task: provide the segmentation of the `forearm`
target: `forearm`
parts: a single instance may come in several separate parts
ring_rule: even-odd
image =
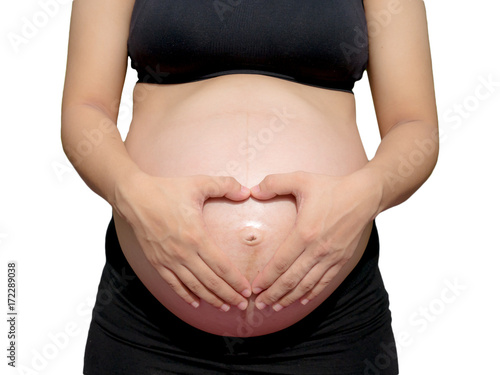
[[[68,158],[87,185],[97,194],[103,198],[109,203],[113,205],[116,184],[141,171],[129,156],[116,125],[116,121],[102,109],[92,104],[73,104],[67,106],[63,106],[61,136],[63,148]]]
[[[387,209],[402,203],[418,190],[421,185],[427,180],[436,165],[439,147],[439,138],[437,124],[423,121],[408,121],[394,126],[383,138],[375,156],[360,172],[370,176],[370,181],[379,193],[379,200],[378,209],[374,216]]]

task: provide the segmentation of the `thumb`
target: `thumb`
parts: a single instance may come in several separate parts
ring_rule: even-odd
[[[250,190],[246,187],[240,184],[235,178],[228,176],[199,176],[200,181],[199,181],[200,190],[204,197],[204,199],[212,198],[223,197],[236,201],[240,201],[246,199],[250,196]]]
[[[287,195],[292,194],[298,197],[299,191],[303,177],[303,172],[291,172],[293,173],[274,174],[268,175],[257,185],[251,188],[251,194],[254,198],[263,200],[270,199],[278,195]]]

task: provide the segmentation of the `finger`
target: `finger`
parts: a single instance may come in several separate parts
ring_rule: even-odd
[[[208,300],[206,296],[208,294],[215,296],[219,300],[229,305],[239,306],[238,309],[245,310],[248,305],[248,300],[239,293],[222,278],[217,275],[201,258],[197,262],[192,260],[189,264],[189,268],[185,267],[197,278],[190,285],[186,284],[195,294],[201,298],[206,299],[207,302],[219,308],[219,301],[209,296]],[[205,289],[199,289],[200,284]]]
[[[268,306],[272,306],[277,311],[281,310],[282,307],[278,304],[283,298],[293,291],[297,285],[301,282],[303,276],[295,271],[290,269],[279,278],[266,290],[259,294],[255,301],[257,308],[261,310]]]
[[[202,266],[196,274],[200,280],[204,280],[204,284],[211,290],[226,301],[234,305],[239,305],[243,302],[247,302],[246,298],[250,297],[251,293],[251,286],[249,282],[221,249],[215,243],[207,232],[201,233],[199,246],[202,251],[198,251],[198,255],[203,264],[198,263],[192,266]],[[201,222],[198,227],[205,224]],[[212,271],[207,273],[207,268]],[[214,275],[219,278],[213,278]]]
[[[282,308],[278,307],[277,310],[274,306],[278,304],[283,300],[297,289],[301,284],[303,289],[307,287],[309,288],[295,298],[303,296],[306,292],[313,288],[325,271],[321,272],[321,268],[318,263],[321,260],[312,258],[308,260],[304,253],[297,258],[297,259],[284,274],[283,274],[266,290],[259,295],[256,299],[256,305],[260,310],[266,306],[273,306],[277,312]],[[292,301],[285,306],[287,306],[295,301]],[[306,284],[303,283],[305,278]]]
[[[175,293],[187,303],[191,305],[195,308],[199,307],[200,302],[199,298],[186,287],[172,271],[164,267],[160,267],[157,271],[165,282],[166,282]]]
[[[231,304],[246,308],[247,299],[251,294],[251,286],[249,282],[234,265],[227,256],[216,244],[208,232],[200,213],[198,212],[190,217],[189,227],[182,232],[186,235],[183,242],[187,247],[195,251],[189,256],[185,253],[179,257],[178,261],[191,271],[208,289],[225,301]]]
[[[248,281],[230,261],[224,253],[211,240],[209,234],[200,229],[204,224],[198,214],[192,218],[194,229],[183,231],[182,247],[173,245],[149,244],[156,248],[155,252],[160,254],[158,258],[151,261],[159,271],[162,268],[170,270],[174,275],[170,275],[164,271],[160,273],[173,289],[188,303],[192,303],[194,299],[201,298],[219,309],[224,303],[238,306],[241,310],[246,309],[248,302],[246,298],[251,295],[251,287]],[[170,247],[171,254],[165,258],[161,255],[164,251],[164,246]],[[231,284],[230,285],[220,277],[227,277]],[[184,291],[179,284],[183,283],[185,287]],[[186,288],[192,295],[186,295]],[[191,249],[188,253],[184,248]],[[219,277],[215,272],[220,273]]]
[[[325,289],[327,287],[331,285],[335,278],[339,273],[342,268],[342,264],[337,264],[329,269],[323,276],[315,286],[307,293],[297,298],[300,298],[301,304],[305,305],[322,293]],[[296,293],[300,295],[300,292]]]
[[[226,312],[230,310],[230,303],[228,303],[222,298],[221,298],[211,290],[208,286],[213,284],[214,286],[218,282],[222,283],[224,282],[214,275],[212,277],[214,280],[219,279],[218,281],[207,281],[207,279],[203,280],[197,278],[192,272],[192,270],[184,267],[184,268],[177,271],[178,276],[189,290],[201,299],[216,308],[222,311]]]
[[[291,172],[293,173],[275,174],[267,175],[259,184],[254,186],[250,189],[252,196],[258,199],[270,199],[278,195],[285,195],[292,194],[298,197],[300,190],[304,183],[304,172]]]
[[[305,243],[298,231],[292,230],[290,234],[280,246],[274,255],[261,272],[255,279],[252,284],[252,289],[255,294],[258,294],[270,287],[284,274],[303,252],[305,249]],[[280,283],[274,290],[273,296],[278,299],[280,298],[295,286],[290,280],[295,276],[302,277],[305,273],[301,275],[294,273],[289,275],[284,281],[286,283]]]
[[[318,296],[326,287],[330,285],[332,281],[339,272],[341,268],[341,265],[336,265],[325,271],[318,265],[311,270],[298,284],[293,290],[273,305],[272,304],[274,311],[279,311],[298,301],[300,301],[302,305],[305,305]]]
[[[209,198],[224,197],[236,201],[240,201],[246,199],[250,196],[250,190],[246,187],[240,184],[235,178],[228,176],[197,176],[198,180],[197,186],[199,186],[201,193],[203,197],[203,201]]]

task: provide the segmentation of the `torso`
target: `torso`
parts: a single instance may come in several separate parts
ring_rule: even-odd
[[[232,74],[195,82],[172,85],[137,84],[134,95],[134,116],[125,144],[132,159],[146,172],[156,176],[173,177],[199,174],[233,176],[244,185],[250,187],[258,183],[268,174],[290,172],[299,170],[337,176],[349,174],[366,165],[367,159],[356,125],[354,96],[347,92],[323,89],[256,74]],[[293,324],[311,312],[333,292],[354,267],[363,253],[371,230],[371,225],[367,227],[353,258],[346,264],[338,278],[315,299],[304,307],[298,302],[277,313],[269,308],[260,311],[255,308],[253,295],[245,312],[233,307],[227,314],[203,302],[197,310],[187,304],[174,293],[146,260],[129,226],[115,213],[116,230],[124,253],[132,267],[152,294],[169,310],[189,324],[211,333],[228,336],[257,336],[277,331]],[[223,199],[209,199],[204,206],[203,215],[208,229],[218,245],[251,282],[272,256],[292,228],[297,214],[294,196],[285,196],[265,201],[251,199],[238,203]]]

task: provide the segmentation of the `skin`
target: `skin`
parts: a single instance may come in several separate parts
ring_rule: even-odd
[[[364,1],[368,25],[379,25],[375,32],[369,32],[369,65],[367,70],[382,140],[374,158],[355,174],[341,179],[308,176],[306,185],[292,175],[270,176],[257,187],[252,188],[253,196],[264,199],[277,194],[295,194],[301,207],[303,201],[309,203],[298,214],[295,232],[280,247],[271,261],[253,283],[253,291],[258,293],[265,288],[257,300],[258,306],[272,305],[278,310],[301,298],[304,304],[316,297],[335,276],[344,259],[348,259],[361,228],[366,221],[374,218],[381,212],[406,200],[424,183],[431,173],[437,161],[438,149],[438,125],[424,2],[414,0],[400,1],[400,7],[394,7],[394,2],[382,0]],[[388,9],[398,9],[387,26],[381,28],[378,15]],[[319,199],[319,192],[324,193],[326,188],[327,196],[353,197],[351,201],[336,202]],[[423,158],[411,163],[412,171],[403,172],[403,163],[408,163],[417,154]],[[353,189],[360,194],[350,194]]]
[[[165,306],[191,324],[209,330],[198,323],[201,316],[219,322],[219,314],[227,314],[234,323],[211,328],[213,333],[237,336],[244,335],[235,323],[240,318],[249,321],[260,309],[267,319],[249,335],[264,334],[295,322],[310,312],[332,293],[352,269],[362,255],[373,220],[379,213],[402,202],[412,195],[430,175],[438,158],[437,118],[424,5],[420,0],[401,0],[396,7],[393,0],[368,0],[364,2],[367,20],[373,26],[380,22],[380,13],[392,9],[391,20],[383,26],[371,27],[369,37],[370,58],[368,73],[382,141],[374,158],[368,162],[361,145],[354,115],[354,99],[352,94],[306,86],[267,77],[236,75],[181,85],[137,85],[133,121],[125,143],[115,126],[127,62],[126,44],[133,1],[101,0],[75,0],[73,7],[67,69],[62,112],[62,139],[64,150],[87,185],[113,207],[120,241],[125,254],[144,283]],[[223,153],[244,139],[258,150],[259,144],[250,136],[269,123],[272,108],[295,108],[296,118],[282,135],[289,140],[280,143],[278,136],[248,164],[248,158],[240,160],[243,170],[228,168],[227,161],[239,154],[227,155]],[[248,217],[257,218],[263,223],[270,212],[289,212],[292,207],[294,214],[282,227],[262,232],[238,231],[248,226]],[[280,233],[273,242],[266,241],[265,254],[258,262],[250,256],[237,258],[250,245],[240,242],[269,233]],[[203,134],[205,141],[221,142],[220,134],[224,134],[224,144],[205,149],[198,147],[190,153],[186,149],[206,128],[208,123],[219,127]],[[242,225],[226,236],[220,225],[236,219]],[[88,152],[81,153],[86,134],[96,134],[96,141]],[[199,159],[191,159],[192,154],[209,164],[200,169]],[[258,101],[267,92],[271,99]],[[221,170],[226,172],[224,177],[214,175]],[[301,155],[296,145],[306,148]],[[196,111],[200,117],[188,117]],[[268,213],[261,207],[273,207]]]
[[[227,173],[246,186],[255,185],[271,174],[292,172],[298,169],[325,176],[350,175],[368,162],[355,123],[355,110],[352,94],[329,90],[321,90],[270,77],[251,75],[229,75],[213,79],[173,86],[137,86],[135,95],[134,116],[125,144],[130,157],[146,174],[170,179],[205,174]],[[250,297],[245,310],[232,308],[224,313],[202,301],[196,310],[185,304],[161,276],[165,269],[171,270],[172,265],[183,262],[184,248],[179,248],[179,259],[167,258],[160,247],[155,244],[156,254],[144,252],[131,226],[118,213],[114,216],[118,236],[122,249],[130,264],[149,290],[166,308],[191,325],[209,332],[226,336],[261,335],[290,326],[311,312],[331,294],[353,268],[364,251],[371,227],[367,225],[362,234],[363,240],[357,245],[351,258],[335,279],[307,306],[297,303],[283,311],[277,312],[269,307],[259,311],[255,304],[255,294]],[[252,198],[238,202],[223,198],[210,198],[203,204],[202,215],[207,232],[235,267],[250,281],[255,279],[293,229],[297,215],[297,203],[292,194],[261,200]],[[184,220],[190,221],[190,217],[173,215],[166,207],[161,213],[167,224],[180,228]],[[137,190],[139,195],[147,197],[151,195],[149,187],[143,186]],[[147,258],[154,254],[162,265],[156,269]],[[318,109],[318,103],[333,103],[326,113]],[[182,187],[167,197],[175,200],[186,187]],[[164,248],[171,249],[177,245],[170,236],[163,241],[170,241]],[[163,203],[151,199],[151,208]]]

